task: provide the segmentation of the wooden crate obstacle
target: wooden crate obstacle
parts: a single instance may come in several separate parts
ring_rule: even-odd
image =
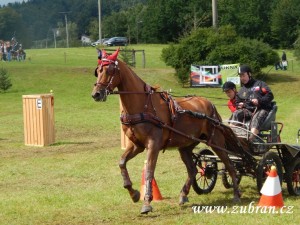
[[[24,133],[25,145],[34,146],[46,146],[55,143],[54,116],[54,96],[51,94],[39,94],[37,95],[22,95],[23,103],[23,109],[24,129]]]

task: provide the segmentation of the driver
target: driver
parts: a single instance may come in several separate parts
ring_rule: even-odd
[[[241,122],[246,122],[241,120],[242,117],[245,120],[250,120],[252,116],[252,119],[250,125],[250,129],[251,133],[249,139],[250,141],[254,141],[257,134],[259,133],[260,127],[263,123],[272,107],[271,103],[274,98],[273,94],[271,90],[265,82],[259,80],[255,80],[252,76],[251,68],[247,65],[241,65],[238,69],[238,73],[240,77],[241,84],[241,88],[237,94],[236,97],[237,110],[233,114],[233,120]]]

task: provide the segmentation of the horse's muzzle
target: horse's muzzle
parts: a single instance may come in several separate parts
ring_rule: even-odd
[[[99,91],[94,93],[96,94],[92,94],[92,96],[94,100],[100,102],[98,101],[102,102],[105,102],[107,98],[107,91],[103,90]]]

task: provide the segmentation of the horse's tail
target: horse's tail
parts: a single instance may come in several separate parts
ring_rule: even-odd
[[[236,136],[230,127],[229,127],[222,123],[222,119],[216,108],[214,104],[212,104],[213,110],[213,118],[218,121],[220,122],[220,126],[218,126],[222,133],[224,137],[225,141],[225,145],[224,147],[230,151],[235,152],[239,152],[240,147]]]
[[[216,108],[214,104],[212,104],[213,112],[213,118],[219,121],[220,122],[222,122],[222,119]]]

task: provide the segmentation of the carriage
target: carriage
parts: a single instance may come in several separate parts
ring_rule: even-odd
[[[125,63],[118,59],[119,48],[113,54],[109,55],[102,51],[102,58],[94,72],[97,79],[92,92],[92,98],[98,102],[105,102],[109,94],[119,94],[123,110],[120,117],[123,131],[129,139],[125,150],[121,157],[119,164],[123,181],[123,187],[127,189],[133,202],[138,202],[140,198],[140,192],[134,189],[127,168],[127,162],[146,149],[147,155],[145,190],[144,200],[141,213],[146,214],[152,211],[151,202],[153,198],[152,191],[152,184],[159,151],[177,147],[181,158],[186,167],[188,176],[180,192],[179,204],[185,204],[188,200],[188,196],[191,186],[198,194],[207,193],[213,190],[218,173],[221,173],[226,187],[233,187],[233,201],[240,201],[241,196],[238,185],[244,175],[255,177],[260,188],[269,170],[271,165],[276,165],[280,179],[286,181],[290,193],[299,195],[300,148],[296,146],[281,143],[280,134],[284,125],[275,121],[276,104],[266,120],[266,128],[260,135],[261,143],[252,144],[248,140],[248,132],[247,125],[232,127],[224,123],[216,108],[208,99],[198,96],[189,96],[174,98],[166,91],[158,91],[158,89],[147,84]],[[213,150],[205,149],[197,153],[192,152],[199,143],[204,143]],[[222,162],[225,168],[221,170],[218,169],[218,162]],[[114,91],[115,87],[119,91]]]
[[[249,137],[249,122],[245,124],[239,124],[232,127],[237,136],[244,139],[250,146],[250,154],[243,154],[243,148],[241,154],[231,154],[230,158],[237,171],[237,182],[240,183],[243,176],[248,176],[256,179],[257,190],[260,191],[269,173],[272,165],[276,166],[280,182],[280,183],[285,182],[289,194],[299,196],[300,194],[300,146],[298,145],[293,145],[281,142],[280,135],[283,129],[283,124],[275,121],[277,106],[274,101],[273,107],[265,121],[259,134],[260,143],[252,143],[248,141]],[[193,184],[194,191],[198,194],[206,194],[211,192],[214,188],[217,181],[217,176],[221,174],[221,179],[224,186],[226,189],[232,188],[232,181],[227,171],[223,165],[220,170],[218,167],[221,161],[215,154],[213,151],[208,148],[203,148],[193,155],[194,162],[198,169],[198,173],[196,179]],[[300,128],[297,134],[297,144],[298,144],[300,135]],[[230,123],[238,123],[235,121],[227,121]]]

